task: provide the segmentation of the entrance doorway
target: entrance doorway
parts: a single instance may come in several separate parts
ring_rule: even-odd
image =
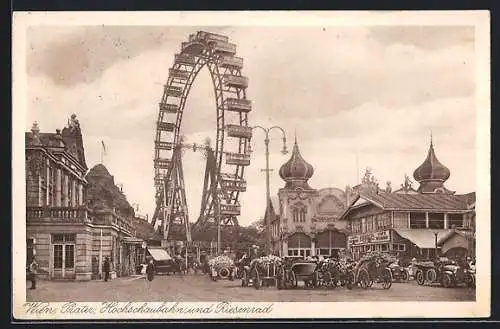
[[[76,238],[75,234],[52,234],[52,259],[53,269],[52,278],[57,279],[75,279],[75,249],[76,243],[75,238]]]

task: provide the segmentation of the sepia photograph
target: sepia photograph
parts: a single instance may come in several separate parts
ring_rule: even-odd
[[[490,307],[489,81],[489,12],[394,12],[297,12],[15,13],[13,21],[13,242],[13,313],[21,319],[237,318],[467,317],[488,316]]]

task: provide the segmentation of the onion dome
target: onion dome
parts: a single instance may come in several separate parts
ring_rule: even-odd
[[[450,171],[447,167],[440,163],[435,154],[433,143],[431,137],[431,141],[429,149],[428,154],[425,160],[414,172],[413,176],[416,181],[420,183],[419,192],[424,193],[430,193],[446,191],[443,184],[450,176]]]
[[[314,172],[314,168],[302,158],[298,146],[296,138],[295,143],[293,149],[291,157],[286,163],[282,165],[279,171],[279,175],[286,183],[285,188],[290,189],[298,188],[307,189],[311,189],[307,182],[312,176]]]

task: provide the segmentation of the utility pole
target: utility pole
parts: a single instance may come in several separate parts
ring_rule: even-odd
[[[265,140],[264,138],[265,148],[266,168],[261,170],[266,173],[266,210],[270,203],[270,171],[273,171],[269,167],[269,144],[270,140],[269,138],[269,134],[273,129],[277,129],[281,131],[283,136],[282,138],[283,142],[283,148],[281,152],[283,155],[288,153],[286,146],[286,134],[283,128],[278,126],[274,126],[269,128],[265,128],[260,126],[256,126],[251,129],[261,129],[265,134]],[[272,254],[272,244],[271,227],[270,216],[267,216],[266,225],[266,248],[269,255]]]

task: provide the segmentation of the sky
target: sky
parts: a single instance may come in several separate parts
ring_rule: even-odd
[[[290,151],[296,137],[302,156],[316,169],[309,186],[318,188],[354,186],[361,178],[366,167],[370,167],[383,188],[389,180],[395,190],[423,162],[428,151],[431,131],[437,158],[451,170],[451,176],[444,186],[458,193],[467,193],[475,190],[476,133],[474,28],[455,26],[302,27],[298,28],[244,27],[92,26],[80,27],[58,26],[29,27],[27,38],[28,105],[26,127],[27,132],[34,121],[38,121],[42,132],[54,132],[64,126],[71,114],[76,113],[82,129],[88,168],[101,162],[101,139],[107,147],[104,163],[124,191],[130,203],[138,205],[140,214],[152,214],[154,210],[153,163],[155,129],[158,107],[174,56],[190,33],[201,30],[225,34],[237,45],[237,56],[244,58],[243,74],[249,78],[247,97],[254,102],[249,124],[267,127],[278,125],[285,129]],[[209,74],[205,69],[197,78],[187,102],[181,130],[188,142],[202,142],[207,137],[215,138],[215,100]],[[252,162],[245,172],[249,187],[241,199],[242,213],[239,218],[240,224],[247,225],[263,217],[265,205],[264,138],[262,132],[256,131],[252,140]],[[191,221],[195,221],[199,212],[205,162],[199,154],[186,152],[184,156],[184,172]],[[275,196],[284,183],[278,175],[279,168],[291,155],[281,155],[281,134],[277,130],[270,135],[271,194]]]

